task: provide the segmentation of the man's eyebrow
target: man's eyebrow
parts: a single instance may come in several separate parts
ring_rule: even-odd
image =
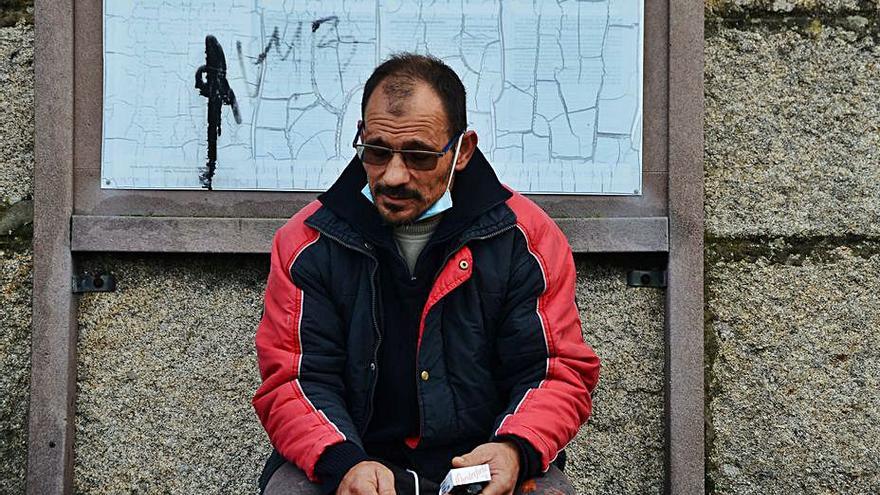
[[[413,139],[404,142],[401,149],[414,150],[437,151],[436,147],[423,141],[417,139]]]
[[[404,142],[400,149],[409,150],[429,151],[434,152],[438,151],[436,147],[421,140],[417,139],[412,139]],[[364,144],[387,147],[391,147],[380,137],[374,137],[364,141]]]
[[[378,146],[389,147],[382,138],[378,137],[368,139],[364,141],[365,144],[374,145]]]

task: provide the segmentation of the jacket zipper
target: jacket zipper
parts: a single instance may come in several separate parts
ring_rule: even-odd
[[[378,268],[378,259],[368,251],[343,241],[336,237],[318,228],[323,234],[343,246],[365,255],[371,259],[373,263],[370,280],[372,309],[372,317],[373,325],[377,340],[373,350],[373,356],[370,366],[372,373],[367,415],[362,427],[365,430],[371,418],[373,411],[373,401],[378,378],[378,351],[382,341],[382,333],[380,332],[377,317],[377,289],[375,283],[376,275]]]
[[[516,222],[514,224],[489,234],[482,236],[469,238],[465,240],[446,256],[440,266],[434,278],[434,283],[450,259],[467,244],[474,241],[482,241],[502,234],[516,227]],[[424,428],[424,417],[421,413],[423,406],[420,390],[419,381],[419,374],[416,372],[416,382],[417,398],[419,409],[419,442],[421,441]],[[419,368],[418,363],[420,348],[417,348],[416,361],[416,371]],[[425,314],[425,320],[427,320],[427,314]]]
[[[375,285],[376,274],[378,267],[378,262],[376,258],[370,255],[374,263],[371,275],[372,316],[374,328],[377,336],[377,340],[373,350],[373,357],[370,366],[372,372],[370,393],[368,403],[368,411],[362,428],[365,432],[372,417],[373,409],[373,402],[379,374],[378,365],[378,351],[382,341],[382,333],[380,332],[377,320],[377,289]]]

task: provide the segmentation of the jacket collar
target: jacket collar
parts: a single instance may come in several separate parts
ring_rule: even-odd
[[[446,211],[430,242],[441,242],[458,237],[463,241],[476,237],[484,236],[516,222],[511,210],[504,204],[513,194],[501,184],[482,152],[477,148],[466,168],[455,175],[452,191],[453,207]],[[307,220],[309,224],[328,235],[348,244],[353,244],[359,248],[366,243],[393,246],[393,239],[390,225],[384,223],[375,206],[360,193],[367,181],[366,174],[359,158],[354,157],[334,184],[318,198],[325,208],[321,208]]]

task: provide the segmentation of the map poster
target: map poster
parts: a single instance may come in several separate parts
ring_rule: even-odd
[[[320,191],[329,187],[354,154],[351,144],[356,131],[363,85],[374,67],[392,53],[402,51],[433,54],[457,71],[466,86],[469,127],[478,133],[480,147],[504,183],[524,193],[641,195],[643,40],[643,0],[536,1],[532,0],[185,0],[134,0],[126,2],[104,1],[104,62],[102,187],[114,189],[204,189],[207,163],[214,163],[209,185],[218,190]]]

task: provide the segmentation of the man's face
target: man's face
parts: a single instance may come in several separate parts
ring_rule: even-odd
[[[451,137],[441,100],[426,83],[414,81],[411,94],[402,98],[387,95],[384,87],[387,81],[383,81],[375,90],[367,103],[364,115],[364,128],[362,138],[364,143],[397,149],[441,151]],[[413,222],[444,193],[449,179],[455,147],[454,143],[452,149],[437,160],[437,167],[431,170],[414,170],[407,167],[401,154],[395,153],[386,165],[364,164],[369,185],[377,208],[384,220],[394,225],[399,225]]]

